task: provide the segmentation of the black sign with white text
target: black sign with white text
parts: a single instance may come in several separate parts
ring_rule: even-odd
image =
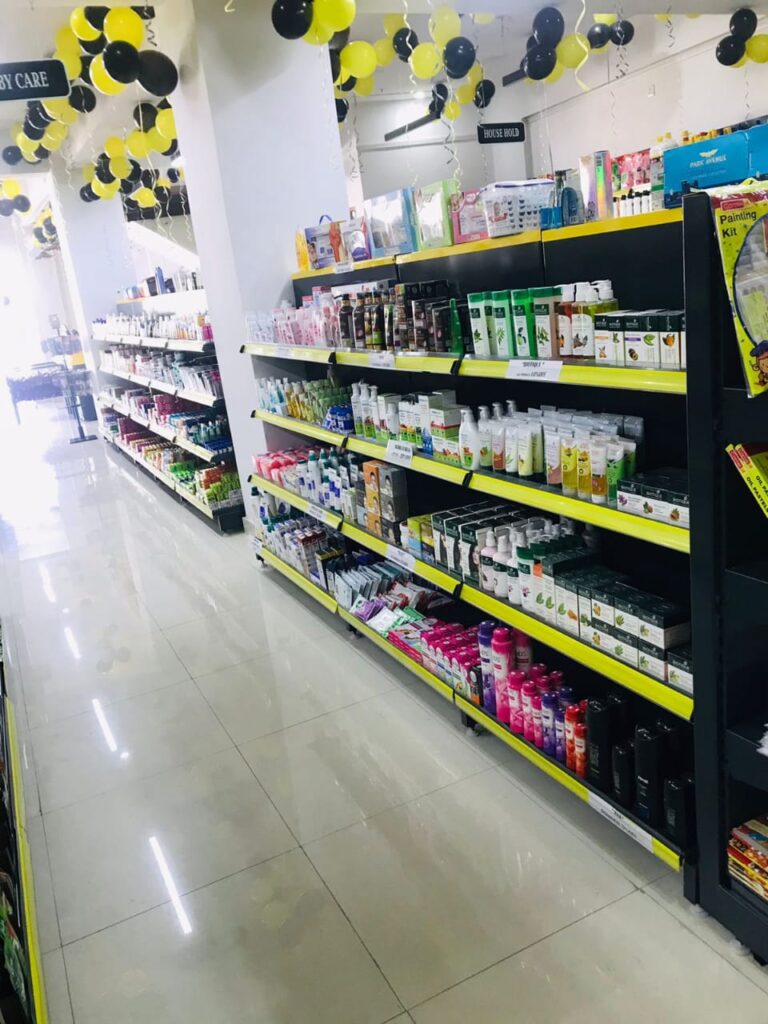
[[[0,102],[7,101],[40,99],[69,96],[70,89],[65,68],[61,61],[52,59],[7,63],[0,63]]]
[[[520,122],[484,124],[477,126],[478,140],[480,144],[515,143],[525,141],[525,124]]]

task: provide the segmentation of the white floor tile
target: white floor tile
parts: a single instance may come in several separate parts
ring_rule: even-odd
[[[550,1024],[554,1021],[630,1022],[637,1024],[695,1021],[710,1024],[733,1020],[745,1024],[763,1024],[768,1018],[768,1002],[765,995],[667,914],[644,893],[637,892],[410,1011],[417,1024],[467,1024],[468,1020],[491,1024],[507,1024],[512,1018],[531,1024]]]
[[[49,1024],[74,1024],[70,1000],[63,954],[60,948],[43,956],[43,969],[49,1020]]]
[[[49,811],[116,788],[126,782],[134,781],[230,747],[231,741],[191,680],[144,695],[127,699],[105,708],[94,707],[90,712],[35,730],[30,734],[34,747],[43,812]]]
[[[191,676],[201,676],[250,659],[261,653],[267,653],[267,645],[257,636],[256,631],[248,632],[236,621],[231,610],[191,620],[165,630],[164,634],[168,639]]]
[[[294,851],[182,898],[192,933],[185,935],[170,903],[64,948],[76,1024],[136,1024],[148,1015],[158,1024],[236,1024],[383,1024],[401,1010],[389,987],[301,851]]]
[[[180,893],[198,888],[295,847],[295,841],[237,750],[233,748],[122,787],[117,801],[111,792],[45,815],[52,870],[56,886],[62,940],[65,944],[167,901],[168,895],[148,838],[155,836],[172,868]]]
[[[632,885],[605,861],[598,859],[577,837],[492,769],[308,845],[306,851],[407,1008],[632,891]]]
[[[395,691],[242,745],[242,752],[291,829],[304,843],[486,768],[488,764],[457,736],[453,735],[404,694]]]
[[[48,847],[42,818],[39,816],[27,821],[27,837],[29,842],[34,882],[39,944],[43,954],[48,953],[60,947],[61,943],[56,903],[54,897],[54,889],[50,867]]]
[[[334,637],[316,641],[308,639],[305,643],[197,678],[195,682],[236,744],[240,744],[385,692],[393,688],[393,680],[357,654],[354,649]]]

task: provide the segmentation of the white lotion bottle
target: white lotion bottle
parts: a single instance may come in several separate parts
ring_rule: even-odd
[[[477,427],[480,439],[480,468],[491,470],[493,465],[492,432],[492,428],[488,406],[479,406],[478,412],[479,412]]]
[[[459,432],[459,444],[462,469],[469,470],[477,470],[480,465],[480,435],[471,410],[467,408],[462,408],[461,413],[462,417]]]

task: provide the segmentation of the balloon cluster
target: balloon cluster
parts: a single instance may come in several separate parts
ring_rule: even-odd
[[[278,34],[286,39],[293,40],[301,38],[314,45],[323,45],[330,42],[335,35],[349,30],[356,16],[356,0],[274,0],[271,13],[273,26]]]
[[[580,33],[564,34],[564,18],[556,7],[545,7],[538,11],[533,21],[532,34],[527,40],[526,53],[521,62],[520,69],[526,78],[536,81],[556,82],[567,68],[578,71],[588,58],[590,50],[601,50],[610,42],[618,46],[626,46],[634,37],[634,26],[628,20],[619,20],[617,15],[594,15],[594,22],[586,36]]]
[[[631,22],[623,19],[620,20],[616,14],[595,14],[594,22],[587,33],[586,39],[591,49],[596,50],[602,50],[610,43],[619,46],[626,46],[633,40],[635,31],[634,26]]]
[[[15,211],[24,214],[30,211],[31,205],[29,198],[22,193],[22,189],[20,183],[15,179],[6,179],[0,182],[0,216],[8,217],[12,216]]]
[[[129,198],[142,208],[166,205],[169,199],[171,186],[178,177],[164,176],[153,170],[142,170],[138,160],[156,152],[169,158],[179,153],[174,112],[167,100],[163,100],[156,106],[147,102],[140,103],[134,108],[133,117],[136,128],[124,138],[113,136],[106,140],[103,150],[94,162],[83,167],[85,183],[80,190],[80,197],[85,202],[114,198],[118,193]]]
[[[49,205],[40,213],[35,222],[33,229],[33,236],[35,244],[37,248],[57,246],[59,241],[57,229],[53,220],[51,207]]]
[[[729,26],[729,35],[719,41],[716,48],[716,59],[721,65],[737,68],[744,66],[749,59],[757,63],[768,63],[768,34],[755,34],[757,15],[750,8],[741,8],[731,15]]]
[[[95,109],[96,99],[92,91],[84,86],[73,86],[67,99],[51,99],[30,101],[27,105],[24,121],[12,126],[10,135],[14,143],[2,149],[2,158],[6,164],[13,166],[23,160],[28,163],[37,163],[59,149],[67,137],[71,126],[76,123],[79,113],[86,113]]]

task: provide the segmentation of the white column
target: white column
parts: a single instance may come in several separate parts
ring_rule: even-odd
[[[245,494],[252,453],[265,448],[262,425],[249,417],[254,405],[253,364],[238,351],[245,340],[245,313],[251,310],[268,310],[292,295],[290,276],[296,267],[294,238],[297,228],[316,223],[323,213],[339,219],[347,216],[347,196],[327,49],[281,39],[272,29],[267,3],[236,2],[233,14],[224,14],[223,4],[200,0],[172,0],[158,7],[157,30],[165,51],[175,57],[170,39],[184,25],[188,36],[179,46],[181,82],[173,97],[192,216],[237,459]]]

